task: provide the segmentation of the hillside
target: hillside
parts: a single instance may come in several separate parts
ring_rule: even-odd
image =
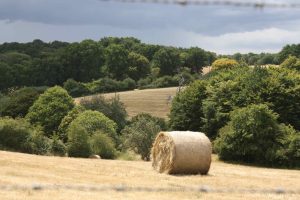
[[[152,168],[150,162],[136,161],[103,160],[81,159],[40,156],[0,151],[0,199],[26,199],[42,199],[46,200],[55,199],[135,199],[175,199],[173,200],[193,199],[300,199],[300,171],[294,170],[268,169],[264,168],[244,166],[228,164],[218,161],[215,156],[208,176],[193,175],[191,176],[174,176],[156,173]],[[207,193],[203,192],[196,192],[194,187],[201,187],[207,188]],[[287,192],[286,194],[276,194],[276,190],[278,193]],[[298,194],[289,194],[294,191]]]
[[[177,91],[177,87],[170,88],[148,89],[142,90],[138,90],[122,92],[103,94],[107,98],[111,98],[115,96],[115,95],[119,95],[121,102],[123,102],[130,117],[134,116],[141,112],[148,113],[154,116],[160,117],[167,118],[170,110],[170,103],[169,98],[175,96]],[[90,98],[91,96],[76,98],[74,102],[79,103],[81,98]]]

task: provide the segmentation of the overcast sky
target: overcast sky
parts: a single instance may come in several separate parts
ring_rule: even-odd
[[[253,8],[246,8],[227,6],[186,6],[158,4],[105,2],[97,0],[0,0],[0,43],[16,41],[21,42],[28,42],[34,39],[41,39],[45,41],[61,40],[70,42],[91,39],[97,40],[106,36],[133,36],[146,43],[186,47],[196,46],[222,54],[241,52],[278,52],[285,44],[300,43],[300,9],[284,9],[266,8],[262,10]],[[247,0],[252,1],[279,2],[282,0]],[[284,2],[298,2],[290,0],[281,1]]]

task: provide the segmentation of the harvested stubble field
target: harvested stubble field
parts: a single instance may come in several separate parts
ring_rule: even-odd
[[[271,169],[228,164],[221,162],[214,156],[210,172],[208,176],[195,175],[175,176],[163,174],[159,174],[151,168],[151,162],[137,161],[103,160],[82,159],[40,156],[0,151],[0,199],[17,200],[38,199],[49,200],[70,199],[74,200],[85,199],[106,199],[110,200],[115,199],[170,199],[174,200],[195,199],[291,199],[300,199],[300,170],[295,170]],[[226,193],[210,192],[204,192],[188,191],[183,188],[195,186],[206,186],[207,188],[223,190]],[[299,192],[296,194],[279,194],[269,193],[264,190],[273,190],[281,187],[283,191],[291,190]],[[115,187],[119,185],[135,188],[135,190],[131,191],[119,189],[109,189],[109,185]],[[173,189],[173,191],[155,191],[154,188],[166,188]],[[236,191],[245,189],[246,193],[236,192]],[[36,183],[35,189],[25,186],[31,186]],[[138,187],[148,188],[148,190],[138,189]],[[83,185],[87,188],[77,188]],[[61,189],[59,185],[65,186]],[[9,188],[12,186],[18,187],[16,188]],[[104,190],[103,186],[108,186]]]
[[[148,89],[120,92],[103,94],[105,98],[112,98],[116,96],[114,95],[119,95],[121,101],[125,104],[129,117],[132,117],[140,113],[148,113],[154,116],[161,117],[167,119],[170,111],[171,103],[170,97],[174,97],[177,93],[178,87],[172,87],[168,88]],[[75,98],[75,103],[79,103],[82,98],[90,98],[95,95],[90,96]],[[211,67],[204,67],[203,70],[203,74],[206,74],[211,71]]]
[[[173,87],[169,88],[153,89],[138,90],[122,92],[104,94],[104,98],[112,98],[116,95],[119,95],[121,101],[125,104],[129,117],[131,117],[143,112],[148,113],[154,116],[160,117],[167,118],[168,114],[170,110],[170,96],[174,97],[176,95],[177,87]],[[82,98],[76,98],[74,102],[79,103]],[[91,98],[91,96],[83,97],[84,98]]]

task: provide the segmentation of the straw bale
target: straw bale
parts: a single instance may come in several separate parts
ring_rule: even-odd
[[[154,169],[161,173],[174,174],[207,174],[209,170],[211,162],[212,146],[210,141],[204,133],[187,131],[174,131],[170,132],[160,132],[157,136],[154,142],[151,153],[152,165]]]

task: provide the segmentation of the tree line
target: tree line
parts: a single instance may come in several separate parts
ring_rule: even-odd
[[[207,51],[197,47],[185,48],[178,48],[159,45],[146,44],[135,38],[129,37],[124,38],[106,37],[98,41],[86,40],[79,42],[70,43],[57,41],[47,43],[40,40],[35,40],[28,43],[4,43],[0,45],[0,91],[8,91],[14,88],[18,88],[26,86],[47,86],[62,85],[68,80],[75,81],[75,90],[84,90],[84,88],[93,91],[93,84],[97,86],[97,82],[108,82],[117,81],[112,89],[102,88],[95,92],[104,92],[108,90],[125,90],[133,87],[157,87],[172,86],[178,84],[179,77],[171,79],[176,75],[184,74],[187,79],[192,79],[201,72],[203,67],[210,65],[219,57],[224,57],[233,58],[239,62],[249,65],[280,64],[288,55],[300,56],[300,45],[287,45],[279,54],[255,54],[251,53],[247,54],[221,55],[217,56],[215,53]],[[91,83],[90,85],[86,85],[82,88],[80,84],[87,84]],[[128,87],[126,84],[132,84]],[[125,83],[121,83],[126,79]]]

